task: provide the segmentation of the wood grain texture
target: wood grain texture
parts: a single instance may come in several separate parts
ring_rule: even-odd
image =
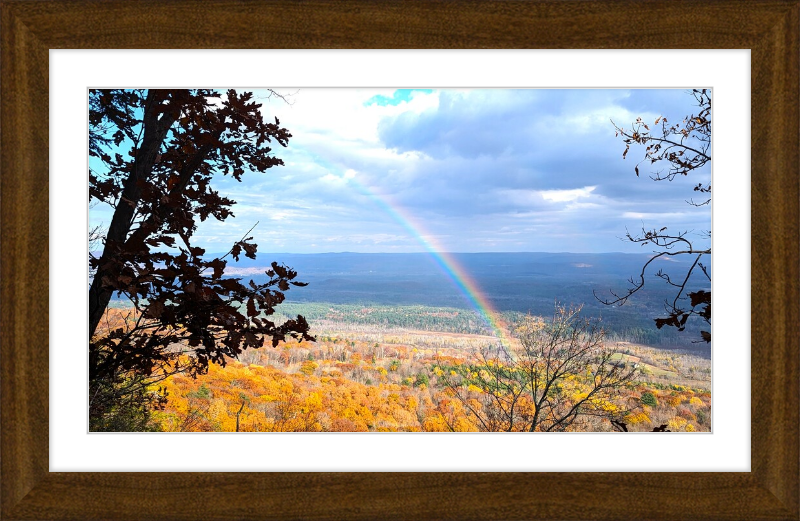
[[[3,515],[46,475],[48,443],[48,290],[48,169],[47,50],[18,18],[6,16],[7,6],[3,4],[0,13],[2,52],[0,56],[0,235],[0,382],[0,479],[0,511]]]
[[[792,509],[794,516],[798,516],[799,489],[797,480],[800,462],[798,383],[800,372],[799,295],[800,229],[798,225],[798,202],[800,198],[800,185],[798,144],[800,139],[798,90],[800,86],[797,75],[800,52],[798,33],[800,8],[796,3],[790,12],[761,39],[752,51],[752,85],[751,112],[752,124],[751,165],[751,271],[752,275],[751,312],[752,355],[751,360],[751,423],[752,471],[762,484]],[[770,117],[782,118],[777,127],[769,121]]]
[[[6,519],[544,519],[698,519],[771,520],[800,518],[800,459],[798,429],[800,382],[800,344],[798,306],[800,299],[800,130],[799,126],[800,1],[664,1],[452,2],[335,1],[331,2],[171,1],[107,1],[49,2],[0,0],[0,398],[0,516]],[[48,256],[48,48],[376,48],[752,48],[752,405],[752,473],[498,473],[270,473],[48,473],[48,464]]]

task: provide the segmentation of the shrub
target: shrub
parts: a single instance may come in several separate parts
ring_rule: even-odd
[[[161,388],[157,390],[149,389],[145,377],[136,375],[132,377],[120,376],[114,378],[96,379],[90,383],[89,422],[89,432],[132,432],[155,431],[160,430],[159,426],[152,420],[152,413],[163,409],[167,401],[167,390]]]
[[[630,424],[648,423],[652,422],[648,415],[644,412],[639,412],[637,413],[633,413],[626,416],[625,419]]]
[[[674,394],[667,397],[666,401],[669,406],[674,408],[679,406],[682,402],[683,400],[682,396],[681,396],[677,394]]]
[[[703,425],[707,424],[708,420],[708,417],[705,411],[701,410],[697,410],[696,413],[697,422],[699,425]]]
[[[668,421],[668,427],[673,431],[680,431],[688,423],[686,419],[679,417],[675,417]]]
[[[640,401],[645,405],[652,407],[658,407],[658,402],[654,394],[650,392],[646,392],[642,394]]]

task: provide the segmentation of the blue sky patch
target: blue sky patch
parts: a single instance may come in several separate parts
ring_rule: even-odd
[[[407,102],[411,100],[412,94],[414,92],[420,92],[428,95],[434,91],[431,89],[399,89],[394,92],[392,97],[388,97],[383,95],[376,95],[367,100],[364,104],[366,106],[374,105],[385,106],[390,105],[395,106],[403,102]]]

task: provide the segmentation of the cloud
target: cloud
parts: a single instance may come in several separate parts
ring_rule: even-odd
[[[596,188],[596,186],[589,186],[583,188],[567,190],[547,190],[540,192],[542,196],[545,200],[560,202],[569,202],[588,197]]]
[[[257,219],[274,225],[266,236],[274,248],[289,251],[421,251],[423,246],[413,231],[415,224],[451,251],[620,251],[630,246],[618,240],[626,228],[637,229],[645,222],[701,230],[710,228],[710,208],[695,208],[686,204],[696,183],[710,181],[710,169],[669,183],[649,180],[648,165],[640,165],[641,176],[637,178],[633,171],[643,152],[633,150],[623,159],[624,144],[615,136],[611,120],[625,126],[640,116],[646,119],[666,115],[676,119],[692,112],[694,100],[681,90],[557,90],[495,89],[471,90],[399,89],[299,89],[291,106],[273,98],[261,107],[268,121],[277,116],[293,135],[287,148],[278,147],[274,152],[286,165],[268,170],[265,175],[248,175],[241,185],[230,179],[214,180],[222,194],[233,193],[237,218],[220,228],[211,226],[201,231],[206,237],[218,232],[246,230]]]

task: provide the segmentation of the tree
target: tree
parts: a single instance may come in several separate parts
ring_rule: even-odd
[[[704,231],[698,240],[690,236],[688,231],[672,232],[665,226],[660,228],[644,229],[637,235],[626,233],[627,239],[635,243],[655,247],[654,255],[643,265],[640,273],[629,280],[630,286],[625,292],[619,293],[611,291],[612,297],[604,299],[595,296],[605,305],[624,304],[628,298],[645,286],[646,274],[652,263],[660,257],[686,256],[692,259],[688,269],[677,277],[671,275],[660,269],[654,274],[675,289],[674,297],[665,301],[666,316],[653,319],[659,329],[666,325],[684,331],[690,317],[698,317],[711,326],[711,276],[710,265],[702,263],[703,257],[711,255],[711,247],[698,246],[710,241],[711,230]],[[625,159],[632,146],[644,147],[644,157],[635,167],[635,174],[639,176],[639,165],[646,163],[665,167],[649,176],[655,181],[671,181],[680,176],[686,176],[702,168],[711,161],[711,93],[706,89],[694,89],[691,93],[698,105],[700,112],[685,117],[682,122],[670,125],[665,117],[656,117],[653,130],[639,117],[629,130],[622,128],[613,123],[617,137],[621,137],[626,146],[623,155]],[[698,208],[711,204],[711,184],[699,183],[692,189],[703,197],[698,203],[691,199],[687,203]],[[696,284],[692,275],[700,275],[708,284],[708,289],[704,288],[688,291],[690,284]],[[711,332],[704,330],[699,333],[704,341],[711,342]]]
[[[194,375],[206,371],[209,363],[225,364],[225,357],[235,357],[247,348],[257,348],[268,342],[274,346],[288,337],[311,340],[308,324],[301,315],[278,325],[268,319],[291,286],[306,285],[295,281],[296,271],[273,262],[265,284],[242,283],[241,279],[223,277],[228,255],[237,261],[242,254],[255,260],[257,246],[247,234],[232,245],[226,256],[206,260],[204,250],[191,244],[198,222],[212,217],[221,222],[232,216],[231,206],[236,202],[221,195],[210,184],[215,176],[230,176],[238,181],[252,172],[261,172],[284,163],[271,153],[270,143],[286,146],[291,135],[279,122],[265,123],[252,93],[228,90],[224,95],[212,90],[90,90],[89,99],[90,202],[110,205],[114,210],[99,257],[90,257],[90,269],[94,274],[89,291],[90,389],[133,379],[149,385],[179,370]],[[118,326],[98,328],[114,292],[131,300],[132,314]]]
[[[585,430],[591,419],[620,420],[630,412],[614,400],[633,380],[639,370],[624,361],[623,356],[605,347],[603,330],[597,322],[580,317],[580,308],[572,309],[558,307],[549,323],[529,317],[518,330],[519,344],[508,348],[482,352],[477,362],[440,367],[443,380],[450,394],[456,398],[476,421],[478,428],[483,431],[556,431]]]

